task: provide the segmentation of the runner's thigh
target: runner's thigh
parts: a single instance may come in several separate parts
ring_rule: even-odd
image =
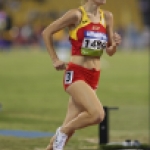
[[[87,111],[92,114],[95,113],[104,113],[103,111],[103,107],[98,98],[95,92],[88,84],[81,80],[80,80],[78,81],[77,81],[71,84],[66,90],[66,92],[68,92],[73,98],[73,100],[77,106],[81,108],[83,111]]]

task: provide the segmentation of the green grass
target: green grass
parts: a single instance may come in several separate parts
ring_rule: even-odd
[[[63,89],[62,80],[63,72],[57,72],[52,66],[48,53],[43,51],[13,51],[15,52],[4,53],[0,53],[0,103],[4,106],[0,114],[0,129],[13,129],[32,130],[54,132],[57,127],[60,126],[64,119],[67,107],[68,96]],[[148,83],[148,52],[144,51],[145,52],[119,52],[115,55],[113,57],[103,56],[101,62],[102,66],[100,83],[97,93],[104,106],[118,106],[120,110],[110,112],[110,141],[123,141],[126,139],[136,139],[144,143],[148,143],[149,139],[149,107],[148,96],[149,92]],[[26,139],[22,138],[0,136],[0,150],[33,150],[44,149],[49,142],[49,138]],[[97,146],[98,136],[98,126],[92,126],[78,131],[65,148],[70,150],[79,149],[84,146]]]

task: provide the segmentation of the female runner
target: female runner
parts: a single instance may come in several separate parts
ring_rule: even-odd
[[[105,115],[102,104],[97,96],[95,91],[97,88],[100,75],[100,58],[105,51],[109,56],[115,55],[117,45],[121,42],[121,37],[117,34],[113,32],[113,16],[111,12],[100,9],[100,6],[106,3],[106,0],[87,0],[84,4],[77,9],[73,9],[68,11],[67,13],[44,29],[42,35],[48,51],[54,66],[57,70],[65,70],[63,82],[65,90],[70,96],[68,107],[68,111],[64,122],[62,126],[58,128],[55,135],[51,140],[50,144],[48,145],[47,150],[63,150],[64,145],[74,132],[79,129],[89,126],[93,125],[98,124],[103,121]],[[71,58],[69,63],[67,64],[59,59],[54,49],[53,44],[53,34],[57,32],[67,27],[68,27],[69,31],[69,36],[70,42],[72,46],[72,53]]]

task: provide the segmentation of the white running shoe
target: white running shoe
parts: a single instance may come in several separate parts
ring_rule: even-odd
[[[56,132],[56,137],[53,143],[53,150],[63,150],[63,148],[68,137],[66,134],[61,132],[59,127]]]
[[[55,135],[58,134],[56,133],[60,131],[61,127],[58,127],[55,134]]]

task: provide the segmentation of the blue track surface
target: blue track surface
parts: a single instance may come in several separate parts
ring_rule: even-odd
[[[45,132],[34,131],[30,131],[16,130],[0,130],[0,135],[7,136],[22,137],[28,138],[32,138],[47,137],[51,137],[55,134],[51,133]]]

